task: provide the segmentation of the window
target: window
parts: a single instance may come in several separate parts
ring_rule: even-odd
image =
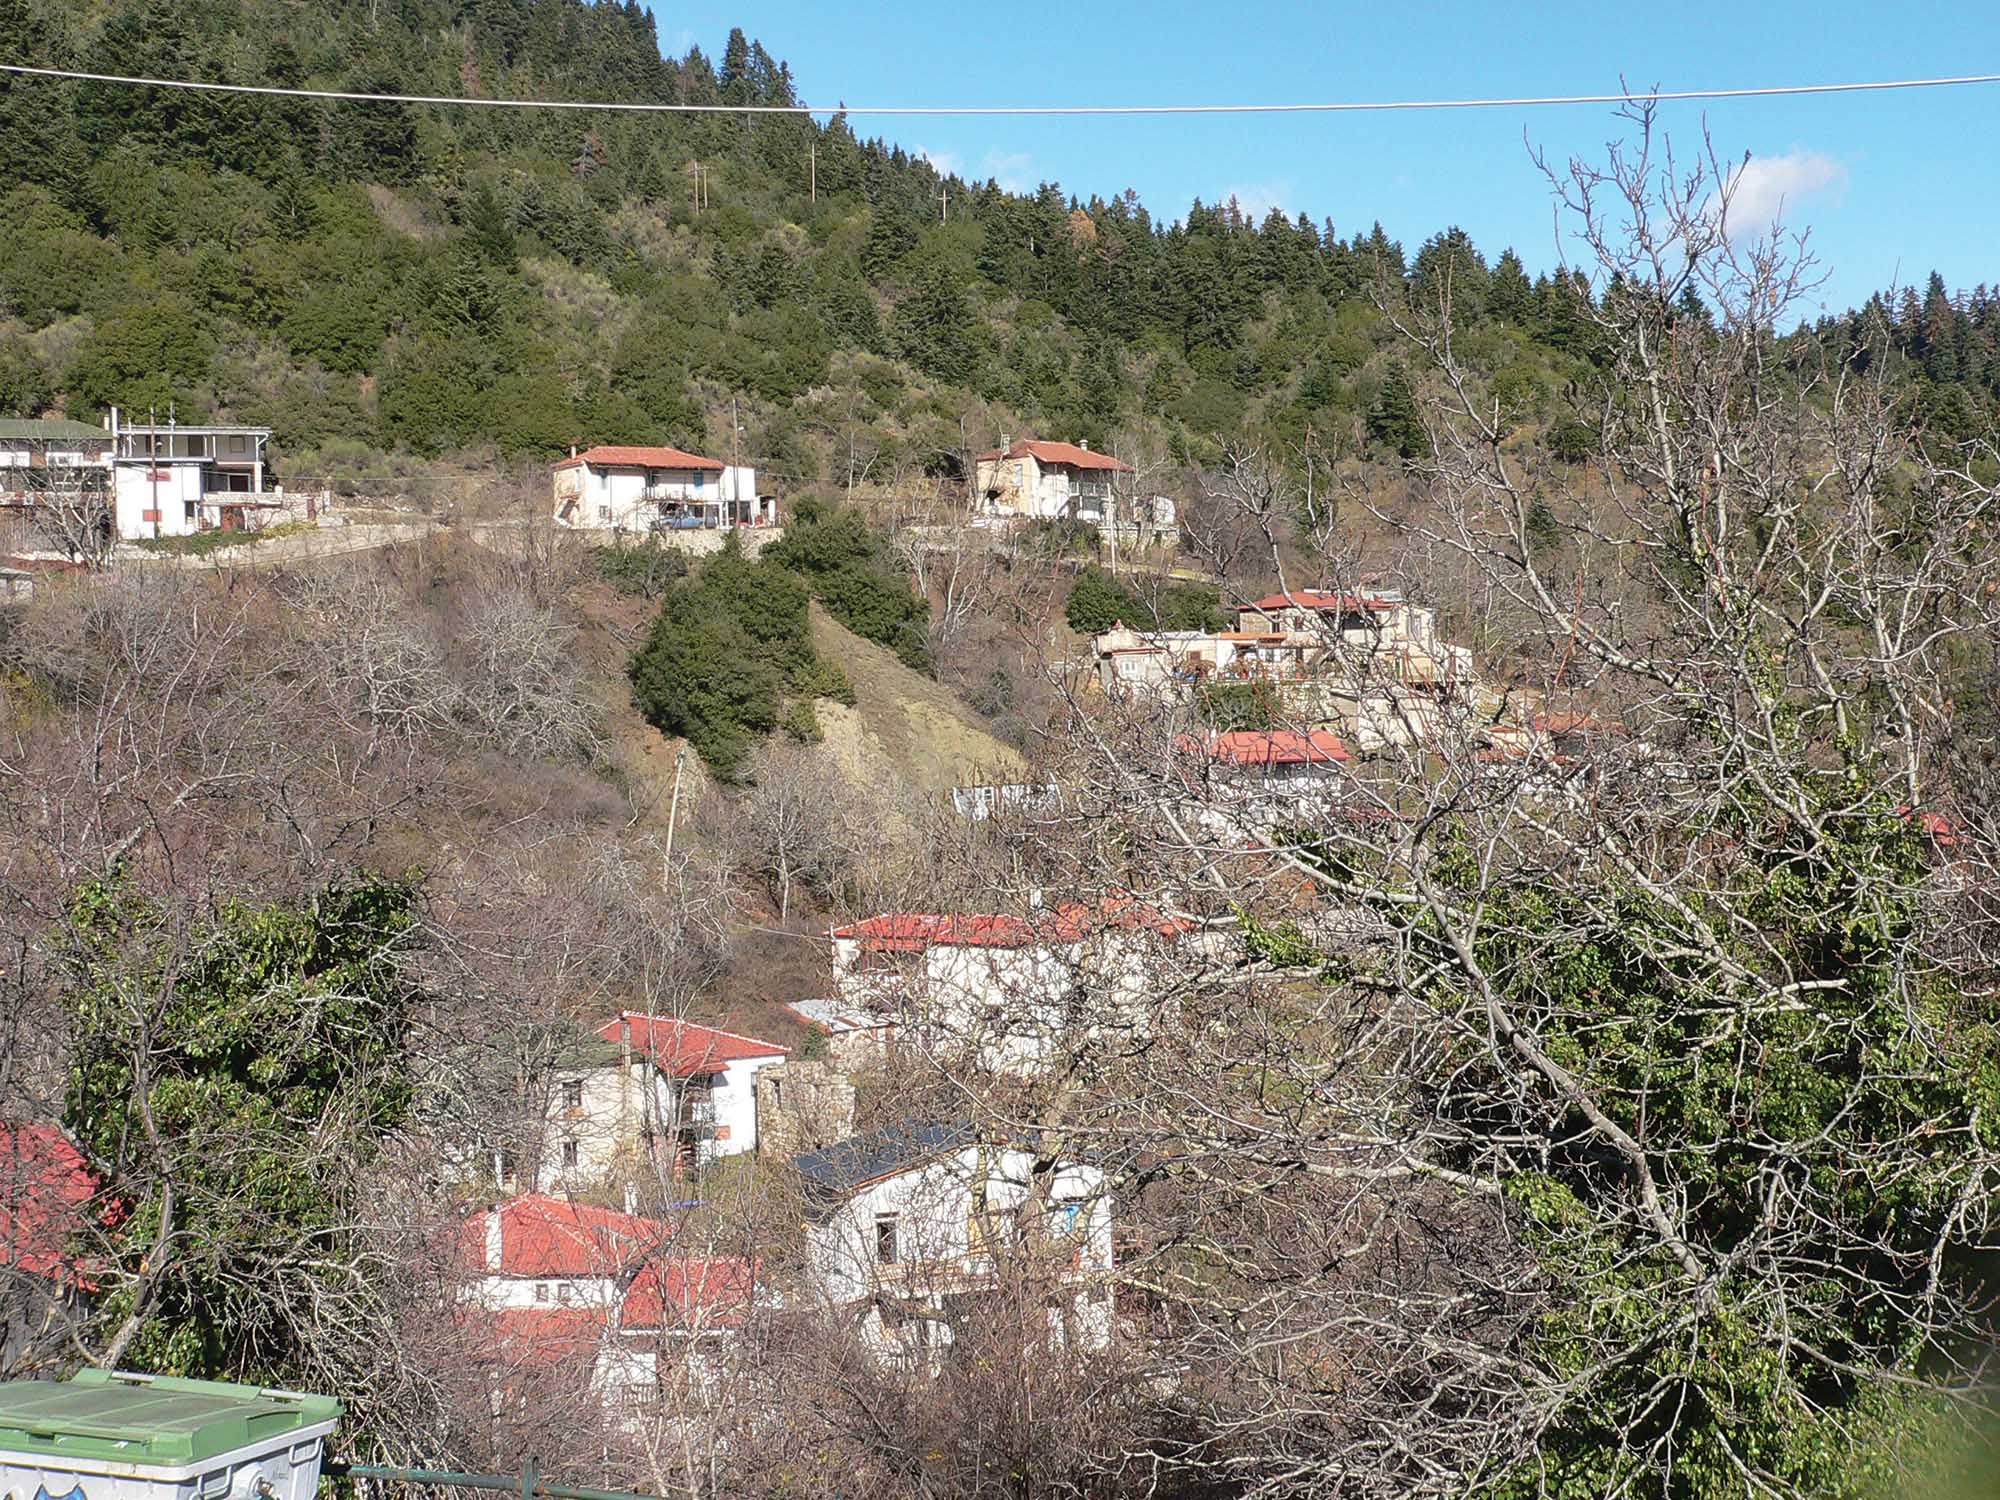
[[[575,1170],[579,1164],[579,1150],[578,1143],[574,1140],[564,1140],[561,1144],[561,1165],[566,1170]]]
[[[190,500],[184,502],[184,519],[189,522],[197,520],[197,502]]]
[[[771,1082],[771,1091],[772,1103],[774,1110],[783,1110],[783,1080],[774,1078]]]
[[[581,1109],[583,1104],[583,1084],[581,1080],[563,1081],[562,1088],[563,1107],[567,1109]]]
[[[191,457],[205,457],[208,453],[208,439],[203,436],[189,436],[184,439],[185,449],[185,455]]]
[[[228,451],[233,454],[245,454],[248,450],[248,438],[244,435],[238,434],[228,437]]]
[[[607,503],[598,505],[598,518],[601,524],[609,524],[612,517],[612,507]]]
[[[550,1298],[550,1289],[547,1282],[537,1282],[534,1286],[533,1299],[539,1303],[546,1303]]]
[[[894,1214],[878,1214],[874,1222],[876,1259],[879,1264],[891,1265],[899,1262],[898,1231],[898,1216]]]

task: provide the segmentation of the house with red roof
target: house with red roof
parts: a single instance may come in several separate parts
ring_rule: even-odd
[[[755,470],[667,446],[599,445],[577,451],[555,465],[553,475],[555,517],[559,525],[576,528],[656,533],[776,524],[776,504],[758,498]]]
[[[1175,742],[1181,753],[1200,757],[1222,772],[1240,780],[1252,780],[1268,786],[1305,786],[1321,784],[1336,776],[1339,768],[1352,762],[1353,756],[1339,735],[1329,730],[1245,729],[1212,734],[1203,739],[1184,735]]]
[[[87,1286],[78,1261],[88,1251],[79,1239],[105,1222],[105,1211],[96,1203],[101,1183],[74,1143],[59,1126],[49,1123],[16,1124],[0,1120],[0,1273],[19,1273],[66,1286]]]
[[[634,1410],[676,1373],[711,1382],[755,1298],[757,1267],[743,1256],[697,1252],[677,1243],[675,1225],[542,1193],[510,1199],[466,1218],[458,1234],[462,1320],[499,1388],[522,1375],[569,1364],[620,1410]]]
[[[759,1148],[756,1075],[762,1068],[784,1063],[791,1053],[789,1047],[676,1017],[621,1011],[560,1057],[552,1076],[539,1182],[574,1192],[641,1180],[657,1182],[704,1168],[719,1159]]]
[[[0,1309],[0,1377],[18,1376],[73,1357],[66,1309],[97,1288],[91,1267],[102,1250],[96,1238],[119,1221],[122,1211],[103,1196],[101,1181],[66,1132],[51,1122],[20,1123],[0,1120]]]
[[[1113,892],[1094,900],[1071,899],[1033,905],[1026,914],[887,912],[829,930],[835,990],[842,1004],[897,1011],[931,1045],[966,1050],[992,1068],[1030,1072],[1071,1046],[1143,1036],[1169,973],[1201,967],[1213,957],[1214,941],[1201,923],[1163,910],[1127,893]]]
[[[979,455],[975,462],[975,487],[991,514],[1032,518],[1073,518],[1095,523],[1115,519],[1120,486],[1133,469],[1111,455],[1091,450],[1087,444],[1023,439]]]

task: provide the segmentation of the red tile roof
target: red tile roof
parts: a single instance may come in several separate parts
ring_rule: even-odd
[[[723,462],[670,447],[616,445],[597,445],[556,464],[556,470],[586,465],[597,467],[637,467],[665,469],[720,471],[725,468]]]
[[[1897,816],[1907,822],[1913,819],[1918,830],[1941,847],[1955,847],[1959,841],[1957,826],[1948,815],[1934,810],[1913,811],[1908,803],[1898,805]]]
[[[467,1269],[489,1275],[548,1278],[614,1277],[658,1251],[671,1234],[662,1221],[540,1194],[527,1194],[467,1218],[460,1231],[460,1251]],[[489,1233],[493,1215],[499,1215],[501,1244],[497,1265],[492,1262]]]
[[[1380,613],[1392,610],[1398,601],[1380,596],[1332,592],[1307,589],[1266,596],[1240,608],[1239,613],[1250,610],[1265,611],[1293,608],[1320,611],[1337,611],[1363,610]]]
[[[1004,453],[995,450],[978,455],[978,461],[984,462],[1033,456],[1040,464],[1119,472],[1132,472],[1131,467],[1112,456],[1069,443],[1028,440],[1015,441]]]
[[[1014,948],[1057,942],[1075,942],[1094,932],[1107,929],[1150,930],[1161,936],[1177,938],[1195,930],[1196,923],[1172,917],[1127,895],[1107,896],[1094,906],[1074,901],[1064,902],[1031,917],[988,914],[886,913],[828,931],[832,939],[856,941],[867,952],[920,952],[933,945]]]
[[[629,1026],[633,1051],[675,1077],[690,1077],[721,1072],[730,1061],[789,1056],[789,1047],[671,1017],[623,1012],[600,1027],[597,1034],[606,1041],[620,1041],[622,1028]]]
[[[113,1215],[90,1210],[101,1184],[80,1152],[59,1127],[51,1124],[16,1125],[0,1121],[0,1266],[82,1286],[89,1284],[79,1272],[71,1241],[95,1222],[104,1223]]]
[[[1329,731],[1237,730],[1215,735],[1203,748],[1190,738],[1185,738],[1182,747],[1190,749],[1202,748],[1211,759],[1242,765],[1332,764],[1351,760],[1352,756],[1339,736]]]

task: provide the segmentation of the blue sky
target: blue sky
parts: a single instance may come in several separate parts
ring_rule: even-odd
[[[696,42],[718,59],[730,25],[740,25],[790,66],[809,104],[1238,102],[1610,92],[1620,87],[1724,87],[2000,72],[2000,5],[1882,5],[1854,0],[1678,6],[1278,3],[1269,0],[1041,5],[826,4],[826,0],[750,0],[673,4],[653,5],[663,48],[673,54]],[[1549,197],[1527,151],[1597,156],[1617,128],[1607,107],[1575,107],[1421,114],[1085,119],[856,119],[863,136],[879,134],[970,176],[1028,189],[1048,179],[1079,195],[1135,189],[1154,214],[1178,218],[1195,196],[1330,218],[1343,236],[1378,220],[1408,247],[1456,222],[1491,256],[1511,243],[1533,271],[1556,261]],[[1726,159],[1750,152],[1759,200],[1784,203],[1786,223],[1808,225],[1828,279],[1820,300],[1844,308],[1894,280],[1921,283],[1934,268],[1955,288],[2000,281],[2000,84],[1955,89],[1663,105],[1663,119],[1677,141],[1696,141],[1704,121]]]

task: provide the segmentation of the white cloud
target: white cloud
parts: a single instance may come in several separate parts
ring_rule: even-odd
[[[1218,201],[1224,205],[1234,198],[1244,216],[1253,223],[1260,223],[1272,209],[1283,207],[1284,199],[1290,196],[1290,184],[1283,182],[1236,184],[1223,190]]]
[[[1032,156],[1025,152],[1007,152],[994,149],[987,152],[983,161],[983,171],[1005,192],[1020,194],[1031,192],[1038,185],[1032,174]]]
[[[1823,153],[1796,149],[1783,155],[1753,156],[1730,172],[1724,228],[1731,239],[1753,238],[1769,233],[1782,222],[1791,221],[1806,200],[1843,189],[1849,177],[1845,165]]]
[[[919,144],[913,147],[915,155],[926,161],[942,176],[962,175],[962,159],[956,154],[949,151],[934,151]]]

